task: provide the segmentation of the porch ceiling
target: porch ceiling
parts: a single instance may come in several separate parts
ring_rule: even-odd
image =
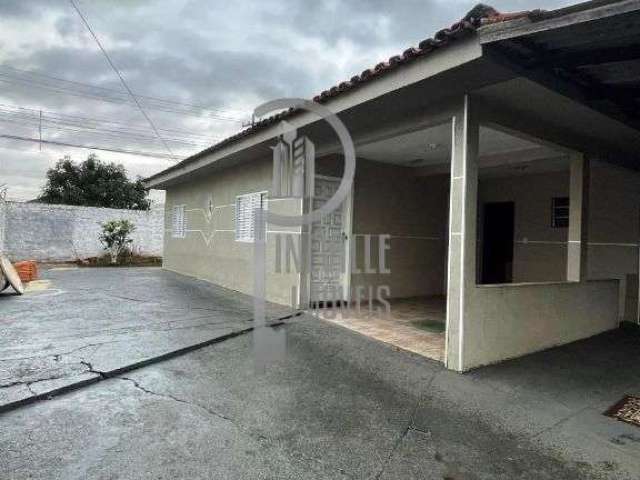
[[[529,18],[481,28],[479,32],[485,53],[502,63],[509,65],[520,74],[569,95],[594,109],[613,117],[635,128],[640,130],[640,2],[633,0],[600,2],[599,6],[592,1],[592,11],[582,11],[579,5],[540,21],[535,21]]]
[[[568,118],[567,128],[581,129],[600,144],[599,150],[617,149],[635,154],[638,150],[640,127],[640,0],[600,0],[577,5],[545,14],[482,27],[478,32],[484,56],[501,65],[510,69],[519,76],[616,121],[612,123],[606,122],[590,114]],[[568,103],[558,100],[554,104],[536,103],[536,99],[529,96],[515,97],[511,94],[510,102],[516,100],[520,107],[524,106],[532,112],[543,107],[557,110]],[[628,160],[626,165],[640,167],[637,157]],[[513,90],[515,86],[512,81],[507,87]],[[494,92],[498,98],[504,92]],[[557,124],[560,119],[552,116]],[[579,109],[571,108],[577,114]]]
[[[533,137],[568,149],[585,153],[595,158],[629,168],[640,169],[640,131],[579,101],[526,78],[520,77],[474,91],[475,97],[482,105],[484,123],[514,134]]]
[[[451,124],[447,123],[359,146],[357,146],[357,155],[370,160],[401,165],[409,167],[422,167],[449,163],[452,137]],[[525,161],[535,158],[544,158],[557,157],[559,153],[550,148],[516,136],[487,127],[480,127],[480,162],[482,167],[496,163],[511,163],[518,160]]]

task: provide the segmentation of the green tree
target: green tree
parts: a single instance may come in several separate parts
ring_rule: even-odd
[[[107,250],[110,256],[112,264],[116,264],[119,256],[133,241],[129,236],[135,229],[135,227],[133,223],[127,220],[112,220],[101,224],[102,232],[99,236],[100,242],[104,245],[104,249]]]
[[[128,179],[124,166],[120,164],[102,162],[93,152],[83,163],[75,164],[68,155],[57,162],[55,166],[47,171],[47,181],[40,196],[37,200],[43,203],[101,207],[123,209],[148,210],[151,202],[147,199],[148,192],[143,185],[141,177],[133,181]]]

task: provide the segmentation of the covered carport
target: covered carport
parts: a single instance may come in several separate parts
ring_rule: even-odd
[[[447,365],[457,370],[465,370],[590,336],[618,326],[620,307],[628,293],[618,285],[638,272],[638,248],[640,199],[634,196],[640,189],[637,182],[627,189],[626,178],[635,178],[639,167],[640,135],[637,97],[640,84],[640,56],[635,46],[640,34],[639,2],[593,2],[548,14],[542,13],[479,28],[478,32],[484,55],[496,65],[510,69],[516,77],[477,90],[466,96],[454,118],[454,144],[452,150],[451,191],[451,221],[449,263]],[[565,150],[571,162],[569,183],[570,209],[567,245],[567,272],[565,281],[488,285],[478,284],[477,237],[478,141],[480,125],[486,125],[525,138],[534,138]],[[593,269],[599,247],[613,247],[618,269]],[[606,188],[590,191],[599,181],[593,176],[595,164],[616,166],[618,173],[605,180]],[[627,190],[625,210],[608,212],[616,221],[600,217],[612,206],[607,204],[619,190]]]

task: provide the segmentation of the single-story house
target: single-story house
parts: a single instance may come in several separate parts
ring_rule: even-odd
[[[618,327],[622,320],[638,323],[638,292],[640,212],[640,0],[595,0],[552,11],[540,10],[503,14],[483,4],[473,8],[461,21],[380,64],[325,91],[312,100],[334,112],[349,130],[356,149],[356,173],[350,194],[340,209],[308,228],[267,225],[266,295],[270,301],[289,305],[293,294],[306,305],[319,302],[323,284],[339,288],[340,301],[352,302],[355,290],[372,296],[383,290],[391,302],[405,298],[442,298],[442,319],[446,319],[442,358],[447,368],[462,371],[584,338]],[[253,293],[253,208],[295,215],[332,196],[343,172],[341,148],[329,126],[312,113],[293,109],[256,121],[249,128],[145,180],[148,187],[167,190],[164,268],[249,294]],[[274,150],[283,120],[314,144],[314,188],[300,196],[274,196]],[[303,270],[279,268],[282,232],[300,239]],[[376,268],[367,257],[385,255],[384,268]],[[315,230],[339,232],[335,235],[313,237]]]

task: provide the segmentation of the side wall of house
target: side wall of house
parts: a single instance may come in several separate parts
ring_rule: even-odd
[[[168,189],[167,193],[165,219],[167,227],[165,238],[165,251],[163,267],[172,271],[210,281],[218,285],[248,294],[253,292],[254,273],[253,262],[253,243],[235,241],[235,204],[237,195],[258,192],[270,192],[272,185],[272,164],[270,158],[253,162],[250,166],[244,165],[227,169],[186,182]],[[288,229],[268,226],[267,243],[267,300],[287,305],[291,303],[291,286],[298,287],[299,279],[296,273],[275,273],[275,238],[277,231]],[[300,214],[301,203],[296,200],[268,200],[268,210],[289,215]],[[185,205],[185,238],[175,238],[172,233],[172,216],[173,206]],[[211,199],[212,214],[209,207]]]
[[[368,287],[389,286],[391,299],[427,295],[443,295],[445,286],[446,252],[446,234],[448,203],[448,178],[444,176],[419,177],[415,175],[415,169],[358,159],[354,188],[353,209],[353,229],[355,246],[356,272],[352,276],[352,287],[359,286]],[[365,273],[364,251],[365,235],[374,235],[371,239],[371,265],[378,271],[378,234],[390,234],[390,249],[387,253],[386,266],[391,273]]]
[[[515,213],[513,279],[514,283],[526,282],[561,281],[566,280],[567,250],[567,228],[553,228],[551,224],[551,205],[553,197],[567,197],[569,193],[569,171],[491,179],[480,179],[478,212],[479,251],[478,258],[481,262],[483,210],[484,204],[494,202],[514,202]]]
[[[637,281],[640,246],[640,173],[610,165],[596,164],[591,169],[589,216],[588,278],[593,280],[618,279],[621,283],[621,317],[626,320],[637,320]],[[567,229],[551,227],[551,203],[553,197],[568,196],[569,184],[569,173],[558,172],[493,179],[481,179],[479,186],[479,234],[481,243],[482,209],[484,203],[510,201],[515,202],[515,221],[513,283],[555,281],[566,280],[567,250]]]
[[[601,279],[614,278],[620,280],[621,286],[619,306],[621,320],[638,322],[638,273],[640,261],[640,173],[613,166],[600,166],[592,169],[591,180],[588,273],[590,279]]]
[[[636,277],[626,282],[628,275],[637,275],[640,231],[640,173],[598,163],[591,170],[589,205],[589,232],[588,281],[572,283],[563,282],[567,255],[558,251],[563,242],[556,237],[555,229],[545,229],[550,223],[551,197],[561,195],[566,173],[535,175],[480,182],[480,201],[515,201],[516,210],[516,242],[514,266],[518,282],[547,282],[511,285],[477,286],[471,289],[467,302],[468,311],[465,317],[464,369],[471,368],[518,356],[591,336],[616,327],[620,318],[620,307],[625,306],[637,316],[637,298],[631,308],[623,287],[637,288]],[[538,235],[529,239],[539,243],[522,243],[523,235]],[[543,245],[549,250],[544,253],[536,253]],[[558,282],[548,282],[555,277],[561,277]]]

